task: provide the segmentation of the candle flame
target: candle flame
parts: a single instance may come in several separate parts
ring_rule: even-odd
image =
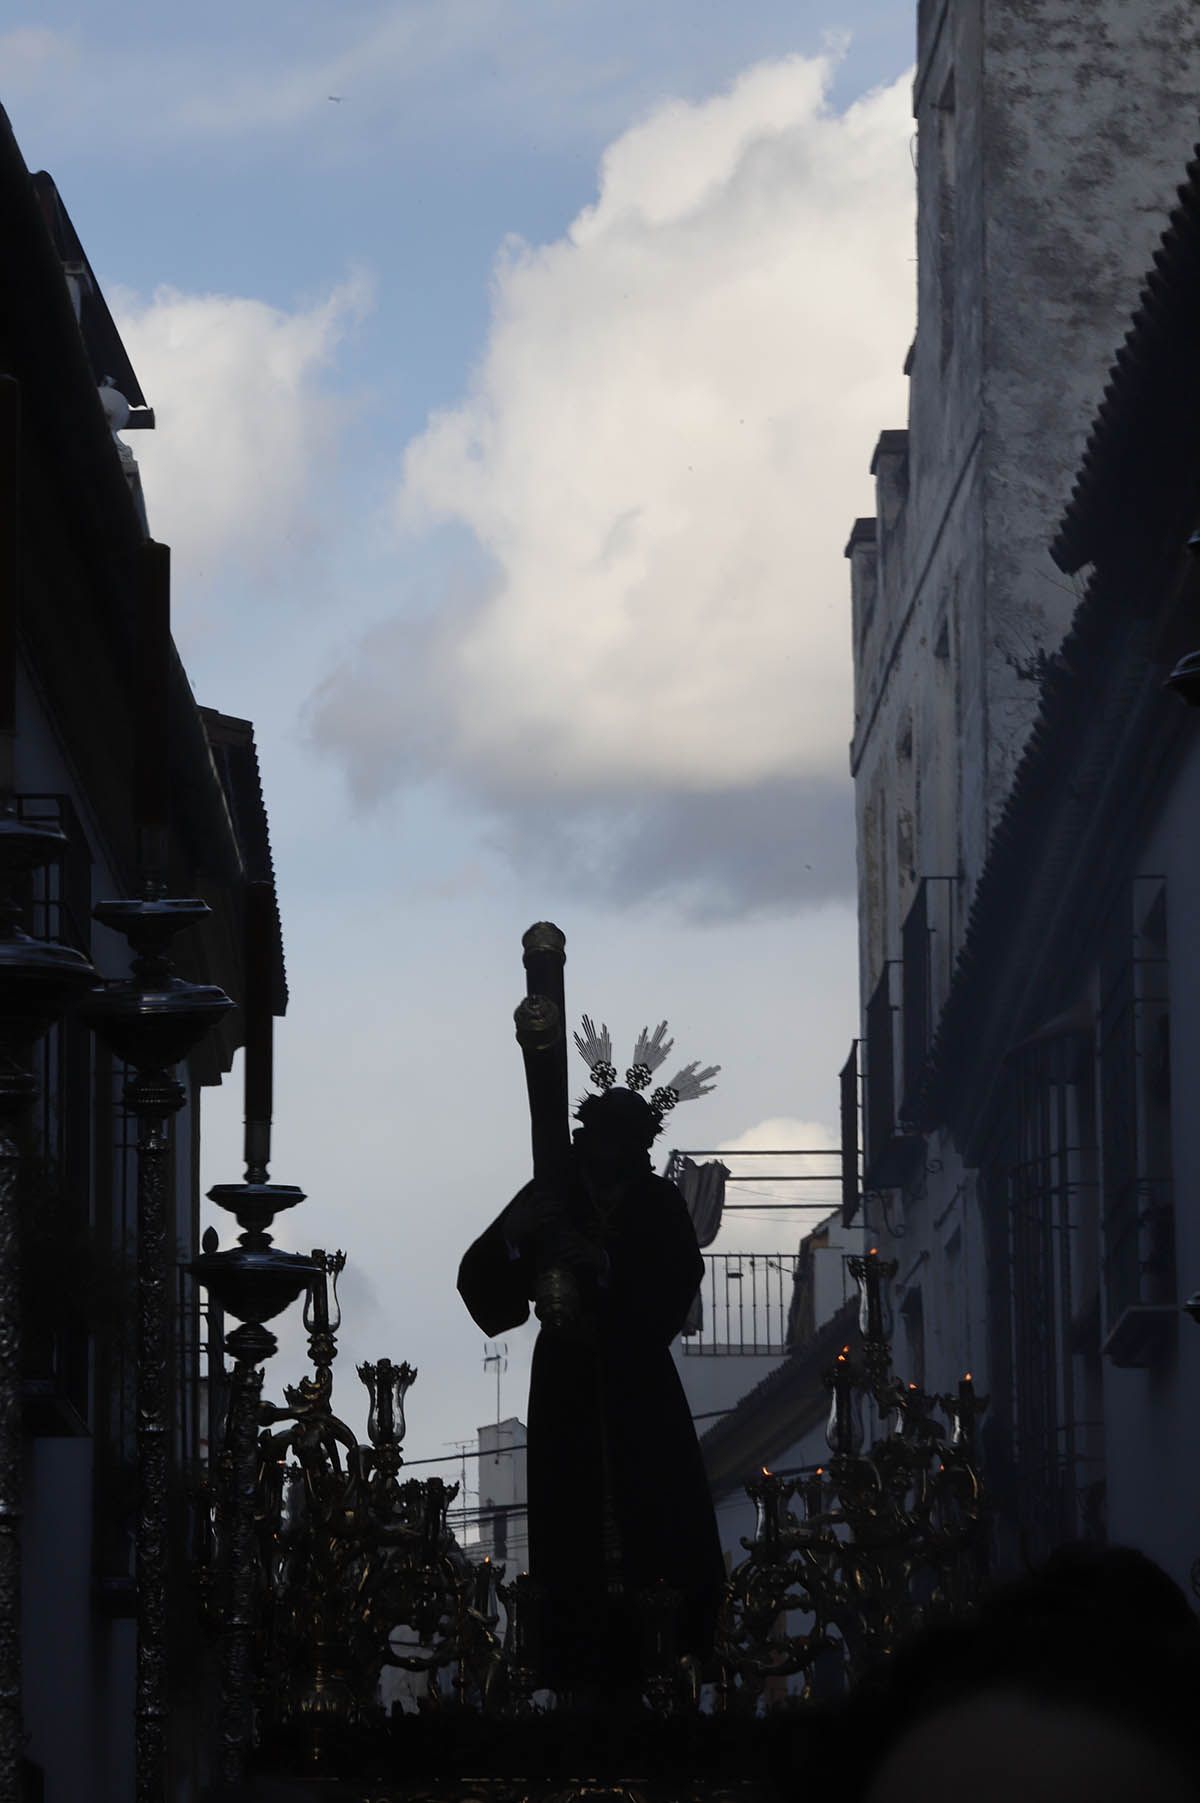
[[[769,1477],[771,1473],[768,1468],[764,1465],[761,1469],[764,1477]]]
[[[871,1247],[867,1256],[874,1257],[878,1255],[878,1247]]]
[[[819,1477],[823,1474],[824,1467],[817,1467],[815,1475]]]
[[[970,1372],[966,1372],[964,1377],[964,1381],[968,1383],[972,1381],[972,1375]]]

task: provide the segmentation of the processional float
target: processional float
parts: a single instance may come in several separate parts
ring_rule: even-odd
[[[315,1248],[307,1259],[275,1249],[267,1229],[276,1213],[304,1200],[301,1191],[268,1181],[270,1010],[261,998],[248,1009],[246,1181],[211,1192],[244,1228],[236,1248],[218,1252],[211,1229],[192,1271],[238,1325],[225,1341],[234,1363],[220,1457],[198,1492],[197,1589],[205,1622],[224,1650],[223,1776],[234,1781],[254,1765],[315,1773],[352,1770],[371,1747],[402,1763],[407,1721],[466,1711],[496,1718],[533,1718],[555,1706],[554,1695],[538,1688],[540,1599],[530,1576],[471,1556],[447,1526],[458,1484],[404,1477],[405,1402],[417,1370],[384,1357],[357,1367],[369,1399],[366,1445],[334,1411],[333,1373],[341,1315],[336,1288],[346,1255]],[[845,1261],[860,1294],[859,1335],[838,1354],[825,1379],[830,1392],[826,1463],[795,1474],[763,1470],[745,1486],[757,1520],[725,1587],[712,1662],[697,1674],[675,1650],[674,1594],[663,1589],[644,1599],[645,1634],[629,1655],[647,1714],[662,1718],[703,1711],[750,1717],[778,1699],[803,1707],[819,1667],[849,1682],[919,1624],[972,1607],[986,1568],[987,1521],[977,1465],[976,1424],[987,1404],[965,1376],[954,1395],[934,1395],[894,1374],[888,1287],[896,1266],[873,1250]],[[539,922],[524,937],[527,995],[514,1014],[530,1100],[535,1183],[561,1182],[569,1147],[562,932]],[[312,1371],[275,1403],[262,1399],[262,1365],[276,1348],[269,1322],[303,1291]],[[533,1301],[540,1320],[554,1322],[576,1306],[570,1270],[556,1262],[548,1239]],[[416,1675],[420,1694],[396,1695],[395,1672]],[[583,1562],[614,1561],[599,1547],[579,1549]]]

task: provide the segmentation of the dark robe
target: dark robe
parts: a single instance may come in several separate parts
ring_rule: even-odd
[[[684,1593],[677,1650],[708,1657],[724,1570],[711,1497],[689,1408],[670,1350],[703,1277],[703,1261],[683,1199],[674,1185],[648,1171],[632,1185],[602,1234],[609,1265],[605,1277],[579,1272],[585,1328],[578,1334],[541,1330],[534,1350],[528,1409],[529,1572],[546,1593],[544,1681],[612,1680],[617,1664],[626,1671],[637,1658],[636,1594],[661,1582]],[[460,1267],[458,1289],[477,1324],[491,1337],[526,1322],[537,1273],[528,1247],[514,1258],[501,1215],[467,1252]],[[604,1546],[606,1488],[619,1539],[623,1603],[606,1596]],[[578,1196],[569,1211],[575,1225],[597,1238],[597,1225]]]

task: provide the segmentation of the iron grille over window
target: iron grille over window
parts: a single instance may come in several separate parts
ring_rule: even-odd
[[[1128,898],[1117,911],[1107,934],[1103,961],[1099,1053],[1107,1352],[1120,1364],[1148,1364],[1171,1327],[1175,1282],[1173,1209],[1170,1160],[1170,1079],[1165,886],[1160,879],[1142,878],[1133,883],[1133,932]]]
[[[901,990],[901,1121],[916,1126],[920,1119],[919,1098],[934,1035],[938,1011],[949,988],[954,951],[954,901],[956,878],[928,876],[921,879],[902,929]]]
[[[852,1042],[849,1056],[840,1073],[841,1204],[843,1225],[849,1226],[857,1213],[861,1192],[860,1145],[859,1041]]]
[[[919,1137],[899,1130],[896,1115],[895,1007],[892,1000],[892,974],[896,961],[888,961],[866,1009],[865,1133],[864,1187],[868,1189],[897,1187],[906,1182],[920,1157],[923,1143]]]
[[[38,1434],[83,1434],[89,1429],[89,1355],[85,1313],[97,1276],[91,1271],[92,1209],[99,1157],[91,1131],[91,1035],[78,1019],[69,1015],[40,1040],[36,1176],[26,1199],[37,1197],[26,1225],[24,1285],[26,1309],[23,1352],[23,1396],[27,1428]],[[86,838],[70,797],[64,794],[26,794],[16,803],[22,818],[60,825],[67,839],[61,855],[43,869],[26,874],[21,895],[26,925],[36,936],[55,939],[90,955],[91,860]]]
[[[1087,1220],[1094,1212],[1094,1127],[1090,1033],[1073,1028],[1029,1041],[1013,1058],[1010,1089],[1013,1148],[1008,1173],[1011,1328],[1013,1352],[1013,1448],[1022,1526],[1032,1551],[1039,1553],[1079,1533],[1082,1489],[1102,1466],[1098,1448],[1091,1443],[1093,1407],[1086,1401],[1088,1350],[1089,1293],[1096,1283],[1084,1256]]]
[[[928,1054],[931,1031],[931,990],[930,929],[926,883],[921,881],[902,929],[902,1114],[907,1119],[914,1113],[916,1097]]]
[[[894,1095],[893,1016],[890,991],[892,965],[888,963],[868,1003],[866,1013],[866,1048],[867,1074],[865,1122],[866,1134],[866,1159],[869,1175],[880,1164],[893,1135],[895,1122]]]

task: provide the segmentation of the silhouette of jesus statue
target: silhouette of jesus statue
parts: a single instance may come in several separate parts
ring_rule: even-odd
[[[524,1323],[547,1270],[567,1274],[575,1305],[552,1326],[545,1317],[534,1349],[528,1408],[528,1488],[530,1573],[543,1597],[541,1682],[575,1701],[635,1699],[639,1687],[640,1598],[661,1586],[678,1593],[675,1650],[702,1665],[708,1659],[725,1571],[708,1484],[688,1404],[670,1350],[702,1280],[703,1262],[685,1203],[676,1186],[651,1170],[650,1148],[674,1099],[706,1092],[692,1065],[649,1102],[634,1088],[613,1088],[606,1028],[600,1041],[585,1018],[588,1038],[575,1037],[602,1089],[579,1104],[565,1182],[552,1194],[527,1184],[462,1258],[457,1288],[482,1332],[492,1337]],[[630,1076],[643,1087],[650,1070],[636,1060]],[[650,1045],[661,1055],[663,1025]]]

